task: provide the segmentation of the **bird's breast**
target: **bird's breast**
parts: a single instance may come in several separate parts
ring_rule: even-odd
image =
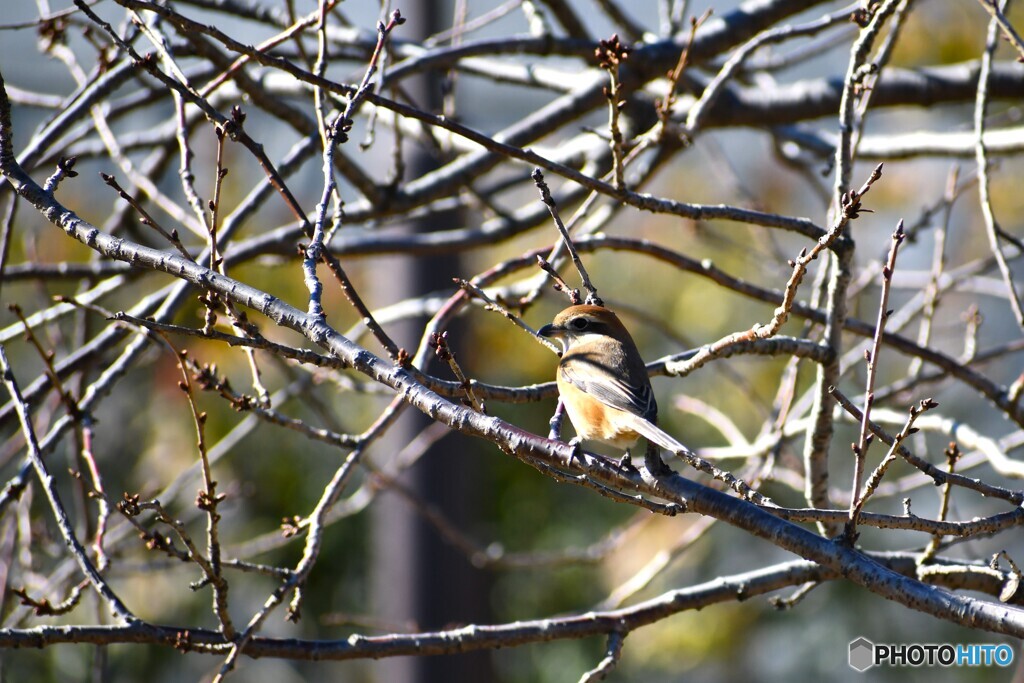
[[[631,424],[635,417],[629,413],[614,408],[603,403],[569,383],[561,380],[558,383],[560,394],[567,413],[579,437],[588,441],[596,441],[609,444],[624,450],[635,444],[639,437],[638,433],[631,428]]]

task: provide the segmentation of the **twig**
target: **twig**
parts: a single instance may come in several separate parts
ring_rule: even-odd
[[[910,464],[931,478],[937,486],[949,481],[954,484],[977,492],[985,496],[1001,499],[1017,505],[1024,503],[1024,491],[1016,491],[989,484],[977,479],[966,477],[959,474],[946,472],[917,456],[901,445],[897,450],[898,454]],[[841,391],[833,387],[830,392],[843,408],[859,423],[862,418],[862,413]],[[872,433],[889,446],[896,440],[877,424],[869,421],[868,426]]]
[[[540,193],[542,201],[547,207],[564,241],[566,247],[570,254],[574,264],[580,275],[583,287],[587,292],[586,303],[594,305],[603,306],[603,301],[598,297],[596,289],[593,285],[568,232],[560,217],[555,203],[540,168],[535,168],[531,175]]]
[[[78,176],[77,172],[73,170],[76,160],[75,156],[69,157],[61,157],[58,162],[56,171],[46,180],[43,187],[44,191],[51,193],[55,192],[60,182],[66,178],[74,178]]]
[[[948,516],[950,496],[952,488],[952,484],[948,481],[943,484],[940,496],[940,506],[938,514],[938,521],[945,521]],[[953,473],[962,454],[957,443],[953,440],[947,447],[945,451],[948,472]],[[942,539],[941,535],[935,534],[922,554],[920,563],[924,564],[932,560],[938,552]]]
[[[27,590],[23,588],[11,588],[11,593],[19,598],[22,605],[30,607],[35,615],[48,617],[61,616],[70,613],[80,602],[82,595],[82,589],[89,584],[87,579],[74,586],[65,599],[55,605],[45,598],[34,598],[29,595]]]
[[[464,373],[448,343],[447,339],[448,331],[438,334],[433,334],[431,340],[435,348],[436,356],[443,362],[447,363],[466,393],[465,403],[482,414],[487,412],[485,404],[474,392],[471,382]]]
[[[145,210],[139,202],[120,186],[115,177],[101,172],[100,174],[104,182],[118,193],[121,198],[140,214],[142,224],[151,227],[167,240],[184,258],[193,259],[182,243],[176,230],[166,230]]]
[[[763,32],[748,41],[732,54],[712,80],[704,88],[699,99],[689,110],[684,127],[685,135],[691,138],[700,130],[707,115],[718,100],[725,87],[752,54],[764,46],[802,36],[813,35],[838,23],[848,21],[854,10],[851,6],[810,22],[795,26],[787,25]],[[678,75],[673,71],[673,85],[678,79]],[[707,17],[707,12],[700,21]]]
[[[859,217],[860,212],[870,211],[862,207],[861,200],[881,176],[882,164],[878,164],[859,190],[851,192],[843,198],[842,210],[833,226],[808,250],[802,249],[797,259],[789,261],[792,271],[783,293],[783,300],[773,313],[772,319],[766,324],[756,324],[748,330],[728,335],[705,347],[692,357],[680,362],[666,363],[667,374],[685,374],[709,361],[726,353],[731,347],[758,339],[767,339],[775,335],[787,321],[795,303],[797,291],[807,271],[809,265],[823,251],[832,247],[839,238],[849,222]]]
[[[886,264],[882,269],[881,297],[874,335],[870,349],[864,353],[867,364],[867,376],[865,385],[863,414],[857,443],[852,447],[855,459],[853,484],[851,488],[850,526],[848,530],[852,534],[856,524],[856,508],[861,500],[861,483],[863,476],[865,458],[872,439],[869,435],[868,426],[871,408],[874,401],[874,387],[885,324],[892,312],[888,308],[888,304],[892,278],[899,248],[905,237],[901,219],[891,237],[891,245]],[[848,535],[851,540],[853,535]]]
[[[401,350],[377,321],[373,313],[366,305],[354,286],[340,262],[335,256],[325,249],[321,253],[321,257],[338,282],[342,292],[359,314],[362,321],[385,350],[393,361],[398,362],[401,355]]]
[[[43,487],[64,541],[85,575],[116,617],[128,624],[138,623],[137,618],[113,591],[87,556],[85,549],[77,538],[59,495],[55,482],[42,458],[39,443],[29,415],[28,408],[24,401],[5,352],[4,346],[0,343],[0,374],[14,403],[28,448],[29,457]]]
[[[231,386],[227,379],[218,375],[214,366],[196,363],[189,358],[186,362],[198,385],[202,390],[215,392],[230,403],[234,410],[242,412],[250,412],[264,422],[292,430],[310,439],[316,440],[335,447],[350,448],[360,443],[360,437],[349,434],[342,434],[333,430],[313,427],[305,421],[289,417],[282,413],[264,406],[249,396],[237,393]]]
[[[16,197],[11,196],[0,227],[0,295],[2,295],[4,286],[8,276],[7,269],[12,234],[19,203]]]
[[[862,68],[874,43],[885,21],[896,10],[900,0],[881,0],[862,12],[868,12],[870,17],[857,22],[863,27],[859,36],[852,47],[845,77],[839,112],[839,140],[835,152],[835,176],[834,195],[836,205],[841,204],[841,199],[849,186],[854,152],[853,139],[857,97],[861,92],[859,85],[864,75]]]
[[[107,499],[102,480],[93,452],[93,427],[92,420],[87,417],[82,420],[81,431],[81,455],[87,466],[92,483],[92,490],[88,495],[97,499],[99,508],[93,545],[99,571],[106,570],[110,562],[104,548],[105,534],[110,513],[110,506]]]
[[[271,612],[282,603],[287,594],[303,584],[314,566],[322,546],[323,527],[326,514],[333,507],[349,479],[365,449],[379,434],[389,426],[405,404],[399,396],[392,401],[388,408],[368,430],[360,444],[349,453],[325,488],[318,503],[309,517],[305,548],[303,554],[292,573],[277,587],[247,624],[245,629],[235,640],[214,681],[218,683],[233,670],[238,658]],[[297,592],[289,608],[289,619],[298,620],[300,612],[299,600],[302,593]]]
[[[897,0],[883,0],[883,4],[866,6],[864,12],[875,11],[851,49],[840,102],[838,121],[840,138],[835,150],[835,180],[830,214],[844,214],[852,190],[848,193],[852,171],[854,150],[853,141],[856,91],[858,74],[885,19],[895,9]],[[831,363],[819,364],[816,369],[811,424],[804,445],[803,454],[806,482],[804,491],[810,505],[825,508],[828,504],[828,483],[829,475],[827,453],[833,437],[832,406],[829,388],[839,383],[840,368],[837,360]],[[833,349],[838,357],[842,347],[842,331],[847,315],[847,290],[853,253],[848,240],[843,240],[839,246],[844,247],[831,255],[825,296],[826,318],[821,340]],[[832,533],[834,529],[822,528],[823,532]]]
[[[994,215],[989,190],[988,160],[984,139],[985,120],[988,101],[988,91],[993,55],[998,43],[1000,23],[999,18],[1007,7],[1009,0],[1002,0],[1002,9],[995,7],[996,0],[981,0],[982,4],[992,13],[993,17],[989,24],[985,49],[982,58],[974,110],[975,154],[979,179],[979,198],[990,248],[995,258],[1006,286],[1010,307],[1020,327],[1024,329],[1024,312],[1014,279],[999,241],[999,228]]]
[[[228,595],[229,585],[221,571],[221,549],[219,537],[219,524],[221,517],[218,511],[218,505],[226,498],[226,494],[216,492],[217,482],[213,479],[210,461],[208,454],[205,425],[207,420],[207,413],[199,410],[193,390],[192,379],[186,367],[187,351],[177,351],[169,341],[165,339],[166,344],[173,349],[182,378],[178,385],[181,390],[186,396],[195,426],[204,487],[198,493],[195,500],[195,506],[207,514],[207,551],[209,555],[209,568],[207,577],[213,589],[213,608],[226,638],[231,639],[236,635],[228,607]]]
[[[608,40],[600,40],[594,54],[598,62],[598,66],[609,74],[610,86],[603,90],[608,101],[609,111],[609,125],[613,166],[614,186],[620,190],[625,189],[623,150],[624,141],[619,119],[621,108],[625,105],[619,73],[621,65],[629,56],[631,49],[621,42],[617,34],[613,34]]]
[[[48,378],[71,417],[77,421],[81,419],[82,413],[77,402],[72,394],[66,389],[57,372],[53,362],[55,354],[46,350],[26,318],[19,304],[13,303],[8,305],[8,309],[19,319],[24,327],[24,334],[29,343],[39,356],[44,365],[44,372]]]
[[[293,38],[294,36],[320,21],[321,11],[319,6],[315,11],[296,21],[285,30],[263,41],[256,46],[257,51],[265,52]],[[251,55],[242,54],[232,63],[230,67],[222,72],[199,92],[204,97],[208,97],[242,67],[252,59]],[[333,9],[339,0],[326,0],[326,10]]]
[[[805,583],[801,586],[789,596],[784,598],[776,596],[769,598],[769,602],[776,610],[789,610],[799,605],[810,592],[822,583],[813,581]]]
[[[973,361],[977,358],[977,340],[978,332],[983,321],[983,317],[980,313],[976,304],[971,304],[962,315],[961,319],[964,323],[964,331],[963,350],[961,356],[962,363],[969,363]]]
[[[559,347],[546,338],[542,337],[531,327],[524,322],[521,317],[517,316],[492,298],[481,288],[472,282],[461,278],[455,278],[454,282],[469,294],[476,297],[485,302],[485,309],[497,312],[516,326],[530,334],[534,339],[556,354],[560,353]]]
[[[668,449],[685,463],[694,469],[700,471],[725,484],[731,489],[737,493],[745,500],[762,507],[774,507],[775,503],[767,496],[753,489],[750,485],[727,470],[720,468],[696,454],[684,446],[683,448]]]
[[[881,76],[882,70],[886,68],[896,45],[913,0],[898,0],[898,4],[893,11],[888,33],[876,53],[863,64],[858,72],[855,88],[858,99],[854,112],[855,128],[852,138],[851,159],[856,158],[867,120],[867,114],[876,90],[876,86]]]
[[[144,329],[173,334],[179,334],[224,342],[231,346],[239,346],[263,349],[273,354],[299,362],[338,369],[347,367],[339,359],[304,349],[295,348],[273,342],[260,336],[236,336],[214,330],[210,331],[158,322],[150,319],[141,318],[122,312],[113,313],[99,309],[95,311],[109,319],[119,321]],[[76,300],[68,300],[77,305],[83,305]],[[93,305],[84,307],[94,309]]]
[[[566,294],[569,298],[572,305],[577,305],[582,303],[579,290],[568,285],[549,261],[538,254],[537,259],[537,266],[553,279],[555,283],[553,287],[556,291],[560,291]]]
[[[950,170],[943,198],[939,205],[943,210],[941,219],[935,231],[932,264],[921,323],[916,343],[921,346],[929,346],[934,318],[941,296],[939,281],[945,269],[947,232],[949,228],[953,205],[957,196],[957,188],[959,173],[959,165],[953,165]],[[907,370],[907,376],[919,376],[923,368],[923,362],[918,358],[913,358]]]
[[[198,550],[184,526],[178,520],[166,513],[159,499],[142,503],[140,494],[125,492],[121,500],[116,503],[114,507],[131,526],[137,530],[139,539],[143,542],[147,550],[157,551],[180,562],[197,564],[207,579],[213,574],[209,570],[209,564],[206,559]],[[170,527],[186,547],[184,551],[175,545],[173,540],[159,531],[148,529],[138,518],[143,509],[156,511],[156,521]]]
[[[604,680],[614,669],[621,658],[624,641],[626,633],[619,631],[614,631],[609,634],[604,657],[595,668],[583,674],[578,683],[593,683]]]
[[[660,123],[660,127],[658,135],[659,142],[662,142],[667,134],[671,116],[676,100],[676,91],[679,86],[679,81],[688,64],[690,51],[693,45],[698,28],[714,13],[710,7],[699,17],[691,17],[689,34],[687,41],[681,50],[679,58],[674,68],[666,74],[668,81],[668,88],[664,98],[656,104],[656,109]]]
[[[863,494],[855,490],[851,503],[849,518],[844,533],[844,538],[852,544],[858,536],[856,529],[863,508],[869,498],[873,495],[889,467],[895,460],[904,440],[918,431],[913,425],[915,421],[921,414],[938,406],[931,398],[920,401],[918,405],[911,408],[905,425],[895,436],[889,450],[886,455],[869,477],[864,487]],[[867,420],[866,415],[862,420],[863,425]],[[944,521],[944,514],[939,521]],[[949,486],[948,480],[945,485]]]
[[[693,522],[669,547],[660,549],[646,564],[620,585],[615,588],[595,606],[596,610],[614,609],[619,607],[645,589],[658,577],[663,575],[673,561],[680,557],[683,552],[692,547],[695,542],[704,537],[706,533],[717,521],[711,517],[701,517]]]
[[[324,189],[317,207],[316,218],[303,263],[304,278],[309,292],[309,313],[323,319],[325,315],[321,304],[322,286],[316,274],[316,265],[322,258],[327,259],[325,239],[327,211],[330,200],[341,201],[336,195],[336,185],[334,177],[334,152],[336,144],[343,144],[348,141],[355,114],[369,91],[372,77],[377,69],[377,63],[385,42],[393,29],[406,21],[396,9],[387,23],[379,22],[377,28],[377,43],[358,88],[349,100],[344,110],[331,124],[327,124],[322,109],[322,90],[318,85],[315,89],[318,104],[317,108],[324,148],[323,159]],[[326,70],[326,0],[321,0],[319,41],[320,49],[317,62],[318,76],[323,78],[321,71]],[[379,328],[372,328],[394,359],[398,358],[397,348]],[[343,280],[347,281],[339,263],[335,260],[331,267],[336,276],[340,273]],[[354,291],[349,282],[347,287],[342,284],[351,302],[355,303],[351,295]],[[366,319],[365,307],[357,307]]]
[[[1012,44],[1019,54],[1017,61],[1024,62],[1024,41],[1007,19],[1005,13],[1008,4],[1008,0],[1004,0],[1003,7],[999,7],[997,0],[978,0],[981,5],[992,17],[993,22],[997,24],[1000,30],[1004,33],[1006,40]]]
[[[305,215],[300,205],[261,146],[246,133],[243,128],[245,114],[238,106],[233,109],[230,118],[223,116],[186,84],[181,83],[171,78],[155,67],[152,59],[144,58],[114,30],[112,26],[93,12],[84,0],[74,0],[76,7],[89,17],[88,18],[107,33],[118,47],[129,56],[134,64],[140,66],[170,89],[179,92],[183,98],[194,104],[212,121],[223,125],[232,139],[241,143],[256,158],[266,174],[269,182],[280,194],[290,209],[302,223],[306,224]]]

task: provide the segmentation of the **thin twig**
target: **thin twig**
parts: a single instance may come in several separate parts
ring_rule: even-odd
[[[138,201],[120,186],[115,177],[109,174],[101,173],[102,180],[118,193],[121,198],[141,215],[140,223],[151,227],[167,240],[184,258],[193,259],[182,243],[176,230],[173,229],[169,231],[163,228]]]
[[[953,165],[947,177],[947,184],[940,207],[943,207],[942,217],[935,230],[932,264],[917,342],[921,346],[929,346],[934,319],[941,296],[939,282],[945,270],[947,233],[950,223],[953,205],[957,196],[957,183],[959,175],[959,165]],[[907,376],[919,376],[923,368],[923,362],[918,358],[913,358],[907,370]]]
[[[303,554],[292,573],[273,592],[250,620],[245,629],[235,640],[214,681],[218,683],[234,669],[238,658],[271,612],[282,603],[288,593],[301,587],[314,567],[322,546],[324,522],[327,514],[337,501],[367,446],[375,440],[393,421],[406,403],[399,397],[392,401],[388,408],[368,430],[361,443],[349,453],[325,488],[318,503],[309,517],[305,548]],[[300,594],[297,590],[289,609],[289,619],[298,620],[300,613]]]
[[[838,23],[849,21],[855,6],[850,6],[810,22],[796,26],[786,25],[763,32],[748,41],[732,54],[712,80],[704,88],[699,99],[689,110],[684,127],[685,135],[691,138],[702,128],[705,118],[718,100],[725,87],[752,54],[764,46],[802,36],[813,35]],[[678,75],[673,71],[674,80],[673,85],[678,79]]]
[[[337,281],[343,293],[359,314],[362,321],[393,360],[398,363],[402,351],[378,322],[357,291],[340,262],[335,256],[325,249],[321,253],[321,257]]]
[[[568,297],[572,305],[576,305],[582,303],[579,290],[568,285],[547,258],[537,255],[537,266],[555,281],[553,288],[557,291],[565,293]],[[552,249],[552,254],[557,253],[556,249]],[[565,242],[558,242],[561,247]],[[540,289],[533,290],[536,292]]]
[[[984,139],[985,120],[989,97],[988,92],[993,55],[998,43],[1000,23],[999,18],[1005,10],[1010,0],[1002,0],[1002,8],[995,8],[995,0],[982,0],[982,4],[987,8],[990,1],[994,7],[988,9],[993,13],[993,18],[990,22],[978,80],[974,114],[975,144],[975,154],[979,178],[979,198],[990,248],[995,258],[1006,286],[1010,307],[1020,327],[1024,329],[1024,310],[1014,280],[1013,274],[1007,262],[1000,243],[1000,230],[994,215],[989,189],[988,159]]]
[[[859,217],[861,211],[870,211],[862,207],[861,200],[881,176],[882,164],[878,164],[859,190],[850,192],[844,199],[841,213],[832,227],[808,250],[802,249],[797,259],[790,261],[792,272],[783,292],[783,300],[773,313],[772,319],[766,324],[756,324],[748,330],[731,334],[701,348],[698,353],[683,361],[666,363],[666,372],[671,375],[688,373],[713,359],[725,355],[732,347],[759,339],[767,339],[773,337],[787,321],[795,303],[797,291],[807,271],[809,264],[816,259],[821,252],[832,247],[840,237],[849,222]]]
[[[864,353],[867,364],[867,376],[865,385],[863,414],[857,443],[853,447],[855,460],[854,467],[853,484],[851,488],[850,525],[851,534],[856,522],[856,508],[861,498],[861,489],[865,460],[871,441],[868,428],[870,413],[874,400],[874,386],[885,325],[892,312],[888,308],[890,290],[898,252],[905,236],[901,219],[891,237],[891,245],[886,264],[882,267],[881,299],[875,327],[875,332],[870,349]]]
[[[658,134],[659,142],[663,142],[667,134],[671,116],[676,100],[676,91],[679,86],[679,81],[689,62],[689,56],[699,27],[714,13],[710,7],[699,17],[691,17],[689,34],[674,68],[666,74],[668,81],[668,88],[664,98],[656,104],[656,110],[658,114],[660,125]]]
[[[65,543],[69,549],[83,572],[117,618],[128,624],[138,623],[137,618],[113,591],[88,557],[85,549],[75,534],[73,526],[65,510],[54,480],[42,458],[40,447],[28,410],[8,360],[3,344],[0,344],[0,375],[15,405],[24,436],[28,447],[29,457],[40,481]]]
[[[625,636],[624,632],[616,631],[609,633],[604,657],[595,668],[583,674],[578,683],[594,683],[604,680],[614,669],[621,658]]]
[[[207,413],[199,410],[194,392],[191,376],[186,367],[187,352],[174,349],[175,355],[182,378],[178,385],[187,398],[197,436],[196,446],[199,455],[204,487],[197,494],[194,505],[207,514],[207,551],[209,555],[209,569],[208,578],[213,590],[213,608],[226,638],[233,638],[236,634],[230,615],[228,600],[229,585],[222,573],[221,562],[221,547],[219,537],[219,525],[221,518],[218,508],[225,498],[227,494],[217,493],[217,483],[213,477],[208,451],[206,432]],[[166,344],[173,349],[173,345],[165,339]]]
[[[106,570],[110,563],[109,557],[106,553],[104,547],[106,529],[111,509],[107,499],[99,469],[97,465],[93,451],[93,424],[91,419],[87,418],[82,420],[81,433],[81,455],[88,468],[92,484],[92,490],[88,494],[97,499],[99,508],[93,544],[97,564],[100,571]]]
[[[873,495],[889,467],[895,460],[904,440],[917,431],[913,426],[915,421],[921,414],[938,406],[932,399],[924,399],[910,409],[907,420],[903,428],[895,436],[888,452],[870,476],[865,484],[863,494],[856,492],[851,504],[847,525],[843,536],[851,543],[855,541],[858,535],[856,529],[863,508],[869,498]],[[863,417],[862,424],[867,420]],[[945,486],[950,486],[948,480]]]
[[[625,183],[623,159],[624,151],[624,140],[620,123],[620,110],[625,105],[620,77],[620,68],[629,56],[631,49],[621,42],[617,34],[613,34],[608,40],[600,40],[595,52],[599,67],[609,74],[610,85],[604,90],[608,101],[614,185],[619,190],[625,189]]]
[[[1005,16],[1008,2],[1004,1],[1002,9],[999,6],[997,0],[978,0],[981,5],[992,17],[993,22],[997,24],[1000,30],[1004,33],[1006,40],[1012,44],[1019,54],[1017,61],[1024,62],[1024,42]]]
[[[776,610],[787,610],[792,609],[800,604],[804,598],[808,596],[813,589],[822,584],[819,582],[814,581],[805,583],[786,598],[775,596],[769,598],[769,602]]]
[[[950,496],[952,489],[952,484],[948,481],[943,484],[940,496],[940,507],[937,517],[938,521],[945,521],[949,511]],[[948,472],[953,473],[962,454],[957,443],[953,440],[947,447],[945,451]],[[941,534],[935,534],[922,554],[920,563],[924,564],[932,560],[938,552],[942,539]]]
[[[806,476],[805,493],[809,504],[816,507],[828,507],[828,484],[829,474],[827,453],[833,437],[832,404],[829,388],[837,384],[841,375],[838,360],[842,346],[842,331],[847,315],[847,288],[849,284],[853,250],[849,241],[844,239],[839,245],[840,249],[830,254],[828,280],[822,284],[825,289],[826,320],[821,340],[834,350],[837,360],[817,365],[813,397],[812,420],[804,445],[803,456]],[[854,129],[855,105],[859,72],[888,14],[894,11],[897,0],[884,0],[883,4],[866,6],[864,12],[875,11],[852,47],[843,86],[838,116],[839,140],[835,150],[835,180],[830,212],[833,216],[845,213],[852,189],[848,193],[855,150],[852,141]],[[832,533],[834,529],[822,527],[821,532]]]
[[[586,303],[594,305],[603,306],[603,301],[598,297],[596,289],[593,285],[568,232],[559,215],[556,205],[540,168],[535,168],[531,175],[540,193],[542,201],[547,207],[554,221],[577,270],[580,275],[583,287],[587,292]]]
[[[471,382],[465,374],[457,360],[447,340],[448,331],[439,334],[434,334],[431,340],[435,347],[435,354],[441,361],[447,363],[449,367],[464,390],[466,395],[465,403],[481,413],[487,413],[486,405],[475,393]]]
[[[469,294],[485,302],[484,308],[498,313],[515,325],[528,333],[538,342],[556,354],[560,353],[559,347],[546,338],[541,336],[521,318],[496,301],[481,288],[472,282],[461,278],[455,278],[454,281]]]
[[[910,464],[931,478],[938,486],[948,481],[954,484],[977,492],[984,496],[1005,500],[1015,505],[1024,504],[1024,491],[1012,490],[958,474],[944,471],[916,455],[901,445],[896,452]],[[833,387],[830,392],[843,408],[859,423],[862,418],[862,412],[841,391]],[[869,421],[868,426],[872,433],[887,445],[892,445],[896,439],[877,424]]]

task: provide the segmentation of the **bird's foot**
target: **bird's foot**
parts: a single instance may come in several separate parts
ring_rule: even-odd
[[[570,456],[569,465],[572,465],[578,458],[582,464],[582,439],[578,436],[571,439],[568,444],[572,449]]]
[[[617,466],[620,471],[627,472],[632,472],[637,471],[635,466],[632,463],[632,458],[630,449],[627,449],[623,456],[617,461]]]

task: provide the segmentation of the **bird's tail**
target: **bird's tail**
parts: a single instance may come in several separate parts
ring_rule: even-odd
[[[678,451],[689,451],[686,447],[656,425],[642,417],[638,416],[633,428],[648,440],[675,454]]]
[[[679,457],[690,466],[711,476],[716,479],[725,483],[745,499],[760,505],[774,506],[773,502],[727,471],[720,469],[711,463],[698,456],[684,445],[653,423],[637,415],[633,428],[648,440],[671,452]]]

